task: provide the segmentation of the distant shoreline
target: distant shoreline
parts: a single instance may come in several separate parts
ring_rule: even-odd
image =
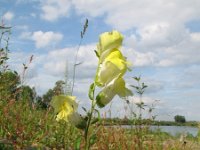
[[[105,118],[107,119],[103,119],[101,124],[106,125],[104,126],[115,125],[139,125],[139,124],[143,125],[147,125],[164,126],[185,126],[194,127],[198,127],[198,125],[200,122],[194,121],[188,121],[184,123],[177,122],[173,121],[154,121],[146,119],[144,119],[139,122],[135,120],[122,119],[116,118],[118,119],[114,118],[115,119]]]

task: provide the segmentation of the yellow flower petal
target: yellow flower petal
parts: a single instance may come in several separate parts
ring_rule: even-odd
[[[100,86],[104,86],[114,79],[115,78],[119,76],[123,76],[127,70],[127,65],[126,60],[118,49],[113,49],[109,55],[105,58],[102,59],[104,59],[103,62],[99,64],[96,75],[96,80],[95,80],[97,85]]]
[[[125,72],[126,68],[127,70],[126,61],[122,54],[118,49],[113,49],[115,50],[111,52],[108,56],[108,57],[105,58],[105,61],[110,61],[112,63],[118,68],[122,71],[123,69]]]
[[[106,32],[100,35],[99,42],[98,46],[97,44],[97,48],[98,50],[100,55],[106,50],[111,50],[111,49],[120,47],[122,45],[123,37],[118,31],[115,30],[111,32]]]
[[[105,106],[106,105],[117,95],[122,98],[127,96],[131,96],[132,94],[132,93],[129,89],[125,87],[125,82],[123,78],[119,77],[120,78],[115,78],[114,80],[109,83],[109,85],[105,86],[102,91],[98,94],[96,98],[97,104],[100,108]]]
[[[56,122],[57,121],[63,120],[68,121],[69,111],[62,110],[57,114],[56,118]]]
[[[51,105],[54,109],[57,114],[57,116],[56,120],[63,120],[67,121],[67,117],[71,114],[77,110],[78,105],[75,101],[75,97],[74,96],[70,96],[60,95],[58,96],[54,96],[50,104],[51,104]]]
[[[127,86],[124,84],[126,84],[123,78],[118,78],[118,80],[116,80],[115,85],[116,89],[115,87],[115,90],[119,97],[123,98],[127,96],[132,96],[133,95],[132,91],[125,87]]]

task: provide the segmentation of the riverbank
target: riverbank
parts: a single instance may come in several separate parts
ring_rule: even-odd
[[[140,120],[141,121],[135,120],[126,119],[114,118],[103,118],[102,121],[103,125],[109,126],[110,125],[137,125],[141,124],[144,125],[161,126],[185,126],[194,127],[198,127],[199,122],[195,121],[188,121],[184,123],[181,123],[173,121],[162,121],[146,119]]]

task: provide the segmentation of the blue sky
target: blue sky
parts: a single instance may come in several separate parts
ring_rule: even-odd
[[[158,115],[157,119],[173,120],[174,115],[184,115],[187,120],[200,120],[199,112],[200,102],[200,82],[199,78],[200,74],[200,0],[183,1],[179,0],[157,0],[153,1],[143,0],[139,1],[135,0],[120,0],[116,1],[96,0],[97,1],[84,0],[0,0],[0,15],[4,23],[12,26],[12,33],[10,43],[10,50],[11,50],[9,63],[11,68],[22,71],[22,63],[27,63],[31,55],[35,55],[33,61],[30,65],[26,77],[25,83],[31,86],[35,86],[39,94],[42,94],[52,87],[57,80],[64,79],[66,63],[69,69],[69,77],[71,77],[71,71],[76,49],[80,39],[80,32],[86,18],[89,20],[89,26],[78,55],[78,60],[84,63],[78,67],[74,93],[79,101],[81,106],[89,107],[89,101],[87,97],[87,93],[88,87],[94,77],[97,64],[97,60],[93,51],[96,47],[98,40],[98,35],[103,32],[115,29],[120,31],[124,36],[122,51],[133,64],[133,71],[128,73],[126,77],[128,85],[134,84],[131,77],[141,75],[144,82],[149,86],[143,98],[144,102],[150,105],[156,100],[161,100],[156,105],[156,109],[154,114]],[[113,116],[123,116],[126,114],[124,101],[116,97],[112,103],[111,111]],[[138,101],[138,96],[130,97],[131,104]],[[101,110],[102,113],[107,112],[111,105]]]

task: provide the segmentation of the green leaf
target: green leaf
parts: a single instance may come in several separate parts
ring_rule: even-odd
[[[133,77],[135,80],[139,82],[140,80],[140,76],[138,77]]]
[[[87,114],[87,111],[85,107],[82,107],[82,108]]]
[[[93,143],[94,145],[97,140],[97,136],[98,135],[94,134],[90,137],[89,143],[91,147],[93,145]]]
[[[97,118],[96,118],[92,120],[91,124],[94,124],[100,120]]]
[[[100,57],[99,53],[95,50],[94,51],[95,53],[98,58]]]
[[[100,116],[100,112],[96,109],[94,109],[95,113],[96,111],[98,115],[98,117],[93,120],[92,120],[91,124],[95,124],[96,122],[100,121],[101,117]]]
[[[75,150],[80,150],[81,140],[81,136],[77,138],[75,142]]]
[[[93,82],[90,86],[89,93],[88,93],[90,100],[94,100],[94,96],[95,84]]]
[[[14,73],[15,75],[19,75],[18,74],[15,70]]]
[[[139,87],[138,86],[130,85],[132,87],[138,90],[139,90]]]

